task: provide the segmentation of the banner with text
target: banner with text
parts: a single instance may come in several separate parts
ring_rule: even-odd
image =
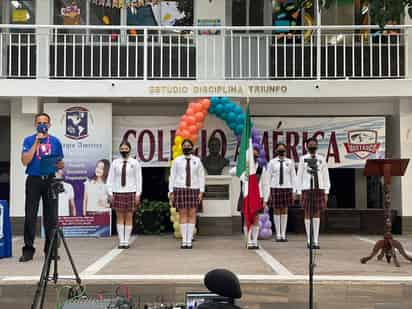
[[[45,105],[45,111],[52,117],[52,133],[60,139],[63,147],[65,167],[60,173],[64,180],[64,192],[59,194],[59,223],[63,230],[65,235],[69,237],[105,237],[111,235],[111,210],[109,206],[106,182],[111,160],[112,146],[110,142],[112,137],[112,104],[61,104],[49,103]]]
[[[313,136],[319,140],[319,153],[325,155],[331,168],[363,168],[367,158],[385,158],[385,117],[256,117],[252,117],[252,121],[262,134],[262,142],[269,159],[274,157],[276,143],[281,142],[287,143],[287,156],[298,162],[299,156],[306,153],[305,141]],[[145,166],[168,166],[171,152],[171,146],[180,117],[114,116],[113,121],[113,149],[117,156],[118,145],[123,138],[131,142],[133,155]],[[207,141],[213,135],[217,136],[222,142],[221,153],[233,163],[236,159],[238,141],[230,129],[221,120],[209,115],[205,122],[205,126],[199,135],[199,139],[196,148],[197,154],[203,158],[207,155]]]

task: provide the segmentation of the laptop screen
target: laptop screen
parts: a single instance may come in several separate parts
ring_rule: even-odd
[[[195,309],[201,304],[213,302],[220,302],[233,303],[233,301],[231,298],[219,296],[219,295],[209,292],[189,292],[187,293],[186,294],[186,309]]]

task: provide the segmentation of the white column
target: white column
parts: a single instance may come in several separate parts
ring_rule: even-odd
[[[411,78],[412,76],[412,59],[410,59],[410,58],[412,54],[412,28],[410,28],[405,30],[405,49],[404,53],[405,61],[405,77],[407,78]],[[412,25],[412,21],[408,14],[408,10],[405,10],[405,16],[404,21],[405,25]]]
[[[22,107],[21,112],[23,114],[30,114],[34,115],[40,112],[40,107],[39,98],[37,97],[23,97],[21,103]]]
[[[11,105],[11,141],[13,141],[11,144],[10,169],[10,205],[11,217],[24,217],[25,188],[24,184],[25,180],[25,170],[20,160],[21,157],[23,138],[28,135],[33,134],[34,130],[34,120],[32,114],[22,114],[22,100],[17,98],[12,100]]]
[[[204,80],[215,80],[224,79],[225,67],[225,50],[224,33],[222,30],[219,34],[200,34],[196,31],[196,64],[197,78]],[[200,0],[194,0],[194,25],[203,25],[212,23],[216,20],[220,27],[226,25],[226,0],[214,0],[210,1]]]
[[[412,158],[412,98],[406,98],[404,99],[400,99],[399,108],[399,135],[400,137],[399,142],[400,158]],[[404,234],[412,234],[412,161],[408,167],[405,176],[400,179],[401,187],[401,204],[402,226],[402,230]]]
[[[37,54],[36,68],[37,78],[41,78],[43,79],[49,77],[50,58],[50,52],[49,48],[50,44],[50,29],[46,29],[38,29],[36,39],[37,47],[36,56]],[[36,10],[35,21],[37,25],[49,25],[53,24],[52,13],[52,1],[46,1],[36,1]]]

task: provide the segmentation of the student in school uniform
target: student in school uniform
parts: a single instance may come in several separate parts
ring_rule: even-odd
[[[182,237],[181,249],[192,249],[192,242],[196,220],[196,213],[200,203],[202,202],[205,186],[205,175],[203,166],[199,157],[193,155],[193,143],[191,140],[185,139],[182,144],[183,155],[174,159],[171,169],[169,181],[169,198],[173,206],[178,210],[180,219],[180,229]]]
[[[119,147],[121,157],[114,160],[110,169],[107,182],[107,187],[111,202],[111,207],[116,211],[117,223],[117,229],[119,240],[119,249],[127,249],[130,247],[129,242],[133,225],[133,213],[140,203],[140,199],[142,191],[142,173],[140,163],[135,159],[130,157],[131,146],[129,142],[123,141]]]
[[[280,242],[287,242],[286,234],[288,217],[288,208],[292,206],[295,197],[296,187],[296,173],[294,161],[286,157],[286,145],[283,143],[279,143],[276,147],[276,152],[277,156],[270,161],[267,168],[268,172],[270,191],[269,196],[266,197],[265,204],[274,209],[274,220],[276,232],[275,241]]]
[[[298,169],[297,178],[297,190],[300,197],[301,203],[305,211],[305,227],[307,238],[308,248],[310,241],[310,214],[311,198],[313,195],[313,231],[314,239],[313,249],[320,249],[319,242],[320,216],[321,211],[326,208],[330,186],[329,172],[326,160],[322,155],[317,154],[318,144],[317,140],[314,138],[310,138],[306,143],[309,153],[303,156],[301,156]],[[315,173],[313,184],[314,187],[312,196],[311,192],[311,168],[308,163],[311,159],[315,161],[317,166],[317,170]]]
[[[259,229],[260,231],[259,222],[259,213],[257,213],[253,223],[248,231],[244,218],[243,211],[243,193],[245,189],[244,187],[247,183],[246,179],[244,179],[242,175],[240,179],[240,189],[241,187],[238,203],[238,209],[241,213],[242,218],[243,232],[245,236],[247,249],[259,249],[258,241]],[[256,175],[258,180],[262,209],[263,211],[263,204],[265,197],[269,195],[269,180],[266,166],[259,163],[258,159],[260,154],[259,149],[254,147],[253,151],[254,157],[256,163]],[[236,166],[229,171],[231,175],[236,175]]]

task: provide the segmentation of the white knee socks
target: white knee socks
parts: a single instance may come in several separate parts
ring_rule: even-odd
[[[313,222],[314,236],[314,244],[317,245],[319,244],[319,236],[320,222],[320,218],[313,218]]]
[[[129,242],[132,230],[132,225],[125,225],[125,234],[124,243],[125,245],[129,245]]]
[[[246,237],[247,243],[248,248],[249,246],[253,246],[253,242],[252,238],[253,228],[251,225],[248,231],[246,226],[245,225],[244,229],[247,233],[247,239]]]
[[[184,224],[180,224],[180,231],[182,238],[182,245],[185,246],[187,245],[187,225],[185,222]]]
[[[287,227],[288,215],[286,214],[282,214],[280,219],[280,223],[281,237],[282,239],[286,239],[286,233]]]
[[[310,241],[310,219],[305,219],[304,221],[305,225],[305,229],[307,238],[307,242],[309,245]]]
[[[256,246],[258,245],[258,240],[259,230],[260,228],[258,223],[256,224],[251,227],[253,229],[252,236],[253,234],[252,239],[253,245]]]
[[[313,240],[315,245],[318,245],[319,243],[319,238],[320,222],[320,218],[313,218]],[[307,238],[308,245],[310,242],[310,221],[309,219],[305,219],[305,227]]]
[[[281,216],[279,215],[274,215],[274,219],[276,234],[276,238],[279,239],[281,238]]]
[[[117,224],[117,231],[119,240],[119,244],[122,245],[124,244],[124,225],[122,224]]]
[[[117,224],[117,229],[119,241],[120,246],[121,245],[128,245],[129,243],[130,237],[132,230],[132,225]]]
[[[190,246],[192,245],[193,236],[194,232],[195,224],[187,224],[187,245]]]

